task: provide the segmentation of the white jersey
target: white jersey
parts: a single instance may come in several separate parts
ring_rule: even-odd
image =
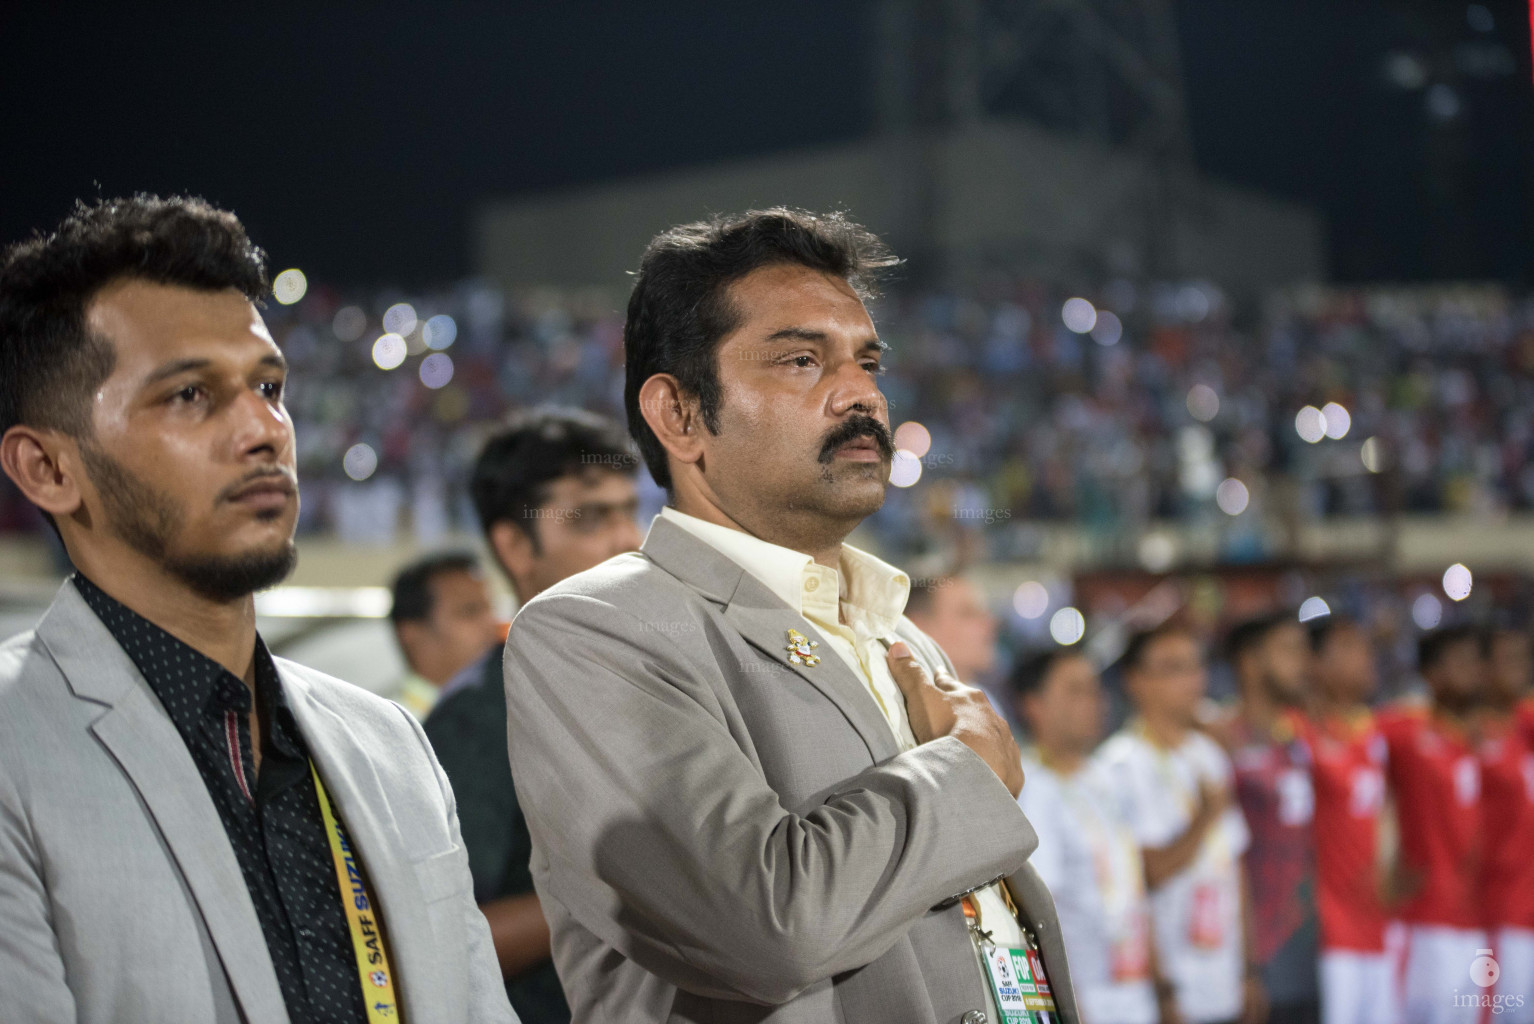
[[[1193,863],[1152,892],[1150,899],[1162,972],[1176,988],[1179,1008],[1190,1024],[1232,1020],[1240,1014],[1245,970],[1240,859],[1250,842],[1250,833],[1234,802],[1221,819],[1208,830]],[[1096,759],[1106,774],[1120,820],[1127,824],[1143,848],[1168,846],[1187,830],[1198,805],[1201,781],[1230,790],[1234,775],[1227,755],[1211,738],[1192,731],[1176,749],[1165,750],[1151,742],[1139,728],[1131,726],[1106,741]]]
[[[1094,1024],[1157,1024],[1158,1012],[1149,959],[1150,914],[1144,885],[1141,849],[1131,830],[1114,814],[1110,787],[1101,766],[1091,763],[1067,777],[1049,769],[1029,753],[1024,760],[1026,782],[1018,800],[1040,838],[1030,860],[1053,895],[1083,1017]]]

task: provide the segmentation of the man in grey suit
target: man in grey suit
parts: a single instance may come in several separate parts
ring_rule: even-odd
[[[1016,744],[981,692],[952,678],[949,659],[901,614],[911,583],[901,571],[842,541],[883,499],[893,451],[886,403],[877,385],[883,349],[863,304],[873,271],[894,261],[873,236],[843,218],[776,209],[679,227],[660,234],[646,250],[629,305],[625,336],[628,424],[652,473],[671,496],[639,552],[613,558],[542,593],[515,618],[505,656],[511,764],[533,841],[532,876],[552,933],[553,952],[576,1021],[967,1024],[1078,1019],[1052,902],[1026,860],[1037,839],[1015,800],[1023,781]]]
[[[297,499],[293,426],[282,403],[286,366],[255,305],[268,290],[264,259],[233,215],[193,199],[140,196],[79,207],[54,233],[13,247],[0,263],[0,466],[53,525],[77,569],[35,630],[0,645],[0,1011],[6,1022],[300,1023],[513,1021],[483,917],[475,907],[451,789],[414,719],[401,708],[340,681],[271,656],[257,634],[252,593],[278,582],[293,568]]]

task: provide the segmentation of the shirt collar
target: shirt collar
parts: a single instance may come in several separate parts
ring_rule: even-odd
[[[71,579],[84,600],[133,661],[181,733],[200,727],[201,716],[229,710],[248,714],[254,699],[250,688],[226,668],[112,597],[77,570]],[[286,753],[301,753],[303,744],[273,660],[262,639],[257,634],[254,651],[255,684],[273,713],[270,730],[273,741]],[[169,691],[173,684],[190,693],[191,701],[173,698]],[[174,662],[181,666],[174,681],[166,667]]]
[[[807,617],[822,618],[828,604],[832,613],[828,621],[836,622],[835,605],[838,600],[866,612],[893,628],[903,613],[910,591],[910,579],[904,572],[866,552],[844,543],[840,548],[839,571],[817,564],[811,556],[767,541],[743,531],[711,523],[667,506],[659,514],[736,562],[794,610]],[[816,580],[814,588],[807,591],[807,581]]]

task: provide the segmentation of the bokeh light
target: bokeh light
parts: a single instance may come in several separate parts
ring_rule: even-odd
[[[1239,480],[1233,477],[1226,479],[1220,483],[1216,491],[1216,502],[1221,511],[1231,516],[1238,516],[1244,512],[1248,506],[1250,496],[1248,488]]]
[[[1327,602],[1319,596],[1311,596],[1301,603],[1298,610],[1298,620],[1303,623],[1331,615],[1331,610]]]
[[[1384,467],[1384,455],[1381,443],[1377,437],[1369,437],[1363,443],[1360,450],[1360,459],[1366,470],[1371,473],[1380,473]]]
[[[397,368],[403,363],[407,353],[407,347],[404,339],[397,333],[387,333],[380,336],[374,343],[372,350],[373,361],[380,369],[389,370]]]
[[[903,449],[897,449],[892,460],[890,482],[894,486],[904,488],[912,486],[919,481],[922,474],[922,464],[920,459],[912,453]]]
[[[332,331],[337,339],[346,342],[352,342],[361,338],[367,329],[368,319],[363,310],[355,305],[341,307],[336,313],[332,323]]]
[[[1200,383],[1195,385],[1189,390],[1186,401],[1188,411],[1193,417],[1201,422],[1208,422],[1214,419],[1220,409],[1220,400],[1216,391],[1208,385]]]
[[[386,331],[404,336],[411,334],[415,329],[418,323],[417,315],[413,307],[408,303],[402,302],[390,306],[383,315],[382,322]]]
[[[1040,619],[1048,610],[1050,598],[1047,588],[1041,582],[1029,580],[1021,584],[1014,593],[1012,602],[1014,609],[1021,618],[1028,620]]]
[[[348,477],[355,481],[363,481],[372,476],[378,465],[378,457],[373,448],[365,443],[356,443],[348,449],[343,458],[343,468]]]
[[[897,449],[902,449],[919,458],[927,454],[931,445],[931,434],[925,426],[915,421],[904,422],[895,430],[894,439]]]
[[[441,388],[451,381],[454,371],[454,365],[451,357],[445,353],[437,352],[425,357],[421,364],[419,371],[419,378],[426,387],[432,389]]]
[[[1313,406],[1307,405],[1298,412],[1295,419],[1295,428],[1300,437],[1306,442],[1312,444],[1319,443],[1326,435],[1326,419],[1321,410]]]
[[[307,292],[307,279],[303,272],[295,267],[280,272],[273,281],[273,297],[281,305],[292,305],[301,300]]]
[[[1096,323],[1090,330],[1090,335],[1094,341],[1105,347],[1112,346],[1119,342],[1123,333],[1123,326],[1121,320],[1114,313],[1107,311],[1099,311],[1096,318]]]
[[[1473,586],[1473,577],[1471,572],[1464,564],[1456,563],[1447,569],[1442,578],[1442,584],[1445,594],[1452,600],[1457,602],[1462,601],[1469,597]]]
[[[426,321],[422,329],[423,339],[427,348],[440,351],[449,348],[457,338],[457,325],[453,318],[445,313],[432,316]]]
[[[1085,334],[1091,331],[1096,323],[1098,314],[1093,304],[1084,298],[1074,297],[1067,300],[1062,307],[1062,320],[1067,328],[1076,334]]]
[[[1050,632],[1053,639],[1062,646],[1070,646],[1080,641],[1085,636],[1085,620],[1083,614],[1077,609],[1069,606],[1059,609],[1050,619]]]
[[[1431,593],[1422,593],[1413,603],[1411,613],[1413,621],[1419,629],[1428,630],[1436,628],[1442,620],[1443,612],[1443,606],[1441,601]]]
[[[1324,419],[1324,432],[1327,437],[1336,440],[1346,437],[1351,427],[1351,416],[1347,409],[1335,402],[1331,402],[1322,407],[1321,412]]]

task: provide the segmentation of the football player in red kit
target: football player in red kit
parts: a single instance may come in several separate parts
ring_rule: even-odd
[[[1380,861],[1380,831],[1385,791],[1386,743],[1368,703],[1377,685],[1374,655],[1366,632],[1354,620],[1329,615],[1311,623],[1313,690],[1311,713],[1300,720],[1301,735],[1308,748],[1315,803],[1313,824],[1318,837],[1316,873],[1321,935],[1320,974],[1322,1024],[1394,1024],[1396,1010],[1394,979],[1385,949],[1386,910]]]
[[[1380,713],[1380,726],[1387,742],[1387,778],[1399,821],[1402,904],[1397,914],[1406,929],[1399,970],[1406,1024],[1472,1024],[1479,1019],[1479,988],[1472,1003],[1455,997],[1472,989],[1468,972],[1486,943],[1477,882],[1481,855],[1480,765],[1474,735],[1483,675],[1480,634],[1471,627],[1457,626],[1429,632],[1419,640],[1418,667],[1432,694],[1429,706],[1402,706]]]
[[[1497,1021],[1520,1024],[1534,1020],[1534,860],[1534,747],[1520,731],[1517,718],[1520,702],[1527,706],[1529,684],[1534,665],[1529,634],[1519,630],[1501,629],[1488,632],[1484,637],[1485,683],[1480,752],[1482,779],[1482,813],[1485,847],[1480,900],[1500,974],[1493,993],[1513,999],[1497,1016]]]

